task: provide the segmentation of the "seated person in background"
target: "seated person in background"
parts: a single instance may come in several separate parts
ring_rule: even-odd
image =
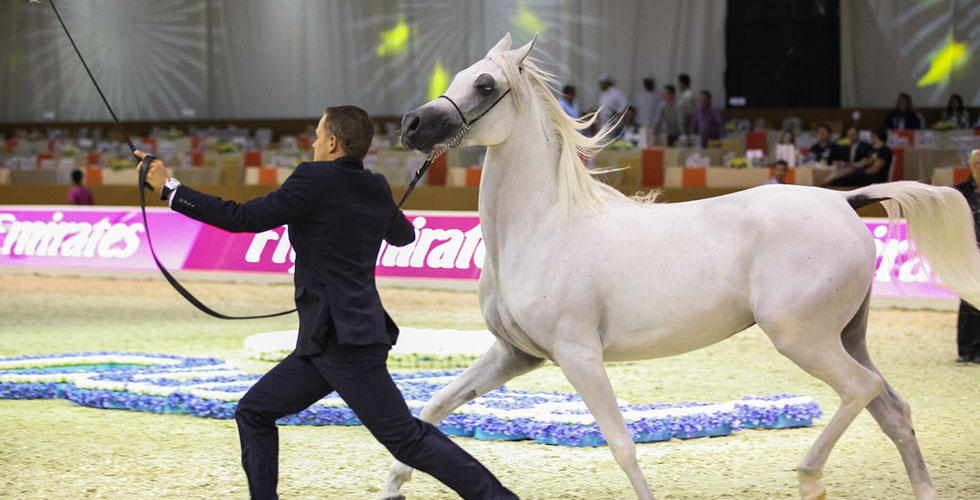
[[[622,123],[622,130],[617,139],[632,143],[636,147],[642,148],[646,147],[646,128],[641,126],[636,120],[636,109],[632,106],[628,106],[625,111]]]
[[[911,98],[909,94],[903,92],[898,96],[895,107],[886,117],[882,126],[887,129],[918,129],[923,126],[918,115],[914,110]]]
[[[836,186],[851,186],[855,187],[871,185],[871,184],[887,182],[893,156],[892,152],[886,143],[888,134],[887,130],[883,128],[874,129],[872,134],[873,144],[873,149],[870,156],[863,163],[844,175],[833,179],[830,184]]]
[[[781,134],[778,144],[788,144],[795,145],[795,133],[791,130],[784,130]]]
[[[69,204],[78,205],[94,205],[94,198],[92,192],[86,187],[82,185],[83,173],[79,170],[74,170],[71,174],[73,186],[67,193],[67,200]]]
[[[834,149],[830,136],[830,127],[822,123],[817,126],[817,143],[810,147],[808,155],[809,160],[817,162],[829,166],[832,160],[831,156]]]
[[[773,165],[773,177],[764,184],[784,184],[785,176],[788,170],[788,165],[786,161],[782,160],[777,160]]]
[[[561,106],[566,113],[573,118],[579,118],[580,115],[578,107],[575,102],[576,92],[576,88],[571,85],[565,85],[562,91],[562,94],[558,100]]]
[[[952,123],[956,129],[961,129],[970,128],[970,119],[968,110],[964,108],[961,96],[957,94],[952,94],[945,109],[942,113],[942,121]]]
[[[695,107],[692,120],[692,134],[700,136],[700,146],[705,147],[709,140],[715,140],[723,138],[725,134],[725,127],[721,112],[719,108],[712,105],[711,98],[711,93],[704,89],[700,94],[699,103]]]
[[[847,130],[846,138],[840,141],[832,155],[833,165],[837,167],[842,167],[857,168],[863,165],[865,160],[871,153],[872,149],[872,145],[866,142],[860,140],[858,130],[856,126],[850,126]]]

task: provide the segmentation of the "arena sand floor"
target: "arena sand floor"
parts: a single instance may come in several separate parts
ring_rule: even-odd
[[[245,499],[248,491],[239,465],[237,432],[233,421],[85,408],[64,400],[28,401],[0,400],[0,499]],[[247,371],[264,372],[273,364],[245,359],[243,338],[257,332],[295,328],[295,317],[248,321],[213,320],[190,307],[165,282],[0,275],[0,356],[106,350],[133,351],[216,357],[231,361]],[[980,365],[955,364],[955,313],[874,309],[871,314],[869,343],[873,358],[888,379],[911,404],[917,435],[941,497],[946,500],[980,499]],[[827,422],[827,414],[809,429],[743,431],[728,437],[638,445],[639,461],[659,499],[797,499],[795,466]],[[724,401],[750,394],[792,393],[813,396],[828,414],[837,407],[836,394],[776,353],[759,328],[752,328],[720,344],[678,357],[609,365],[608,370],[619,397],[630,402]],[[283,499],[377,499],[391,459],[362,427],[281,427],[280,492]],[[636,497],[606,447],[577,449],[522,442],[488,442],[467,438],[453,438],[482,461],[524,499],[628,500]],[[912,492],[896,449],[865,411],[849,428],[831,455],[823,481],[830,499],[911,499]],[[381,291],[385,305],[400,324],[417,327],[483,329],[475,293],[387,289]],[[291,306],[292,291],[288,285],[250,285],[223,283],[191,283],[192,291],[225,313],[270,312]],[[550,365],[507,384],[514,389],[572,391],[556,366]],[[404,489],[413,500],[435,500],[457,498],[423,473]]]

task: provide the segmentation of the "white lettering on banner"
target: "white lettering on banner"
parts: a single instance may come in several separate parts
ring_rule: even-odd
[[[288,225],[284,225],[281,237],[275,230],[268,230],[264,232],[255,234],[246,252],[245,260],[250,263],[257,263],[261,261],[263,251],[267,242],[278,240],[278,244],[273,252],[271,259],[273,263],[280,264],[285,263],[287,254],[293,266],[288,269],[289,274],[295,274],[295,265],[296,255],[290,243],[288,233]]]
[[[442,269],[470,269],[472,263],[479,269],[483,268],[485,253],[485,247],[482,237],[482,232],[479,224],[465,232],[459,229],[436,229],[424,227],[428,222],[425,217],[417,216],[412,221],[416,231],[416,241],[402,247],[396,247],[382,242],[375,265],[387,267],[410,267],[419,268],[424,267]]]
[[[413,219],[416,237],[414,242],[402,247],[395,247],[382,242],[376,260],[376,265],[388,267],[451,269],[469,269],[473,265],[482,270],[485,256],[485,249],[479,224],[465,232],[460,229],[439,229],[426,227],[428,220],[421,215]],[[244,257],[245,261],[251,263],[259,263],[265,258],[276,264],[285,263],[288,255],[289,261],[295,264],[295,252],[289,241],[287,226],[281,236],[275,229],[253,235]],[[272,241],[277,242],[271,256],[266,256],[266,249]],[[288,272],[292,275],[295,271],[294,265]]]
[[[93,224],[85,222],[63,222],[64,215],[61,211],[53,213],[50,222],[38,221],[18,221],[14,214],[0,212],[0,234],[4,238],[0,247],[0,255],[35,256],[93,257],[126,259],[131,256],[138,250],[140,243],[138,233],[146,231],[142,223],[125,224],[121,223],[112,224],[106,217]]]
[[[881,261],[875,273],[875,280],[881,282],[891,282],[894,268],[898,265],[898,281],[905,283],[927,283],[934,282],[930,266],[922,257],[917,255],[902,262],[902,258],[906,257],[910,249],[910,242],[905,239],[888,238],[888,225],[879,225],[873,231],[874,240],[877,256],[881,257]]]

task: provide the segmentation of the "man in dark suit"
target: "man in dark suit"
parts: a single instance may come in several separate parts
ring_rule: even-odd
[[[295,350],[262,378],[241,398],[235,416],[239,429],[243,461],[252,500],[277,499],[278,449],[277,418],[303,410],[335,389],[377,440],[401,462],[435,477],[466,499],[517,499],[486,468],[431,425],[413,417],[386,369],[386,358],[399,330],[383,308],[375,284],[375,261],[382,239],[399,247],[415,241],[415,229],[396,206],[385,178],[364,169],[362,163],[372,140],[374,127],[366,112],[354,106],[328,107],[317,126],[313,162],[300,164],[278,190],[266,196],[240,204],[195,191],[168,177],[163,162],[153,161],[145,179],[177,211],[195,219],[232,232],[262,232],[288,223],[289,237],[296,253],[295,300],[299,316],[299,333]]]
[[[958,362],[967,362],[980,363],[980,310],[961,300],[960,302],[957,329],[957,338]],[[954,186],[958,190],[964,195],[973,213],[975,221],[975,233],[976,239],[980,244],[980,190],[978,190],[978,181],[980,181],[980,149],[974,149],[969,156],[969,166],[972,174],[964,181]]]

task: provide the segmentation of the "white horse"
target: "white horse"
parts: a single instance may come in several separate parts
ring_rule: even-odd
[[[824,498],[824,488],[817,482],[831,449],[861,410],[867,408],[900,451],[917,500],[938,498],[913,432],[909,405],[892,389],[870,360],[865,341],[875,250],[872,236],[854,209],[881,200],[894,218],[903,212],[918,249],[949,288],[975,304],[980,303],[980,254],[975,243],[971,211],[956,190],[908,182],[881,184],[847,192],[797,186],[765,186],[715,198],[676,204],[658,204],[632,199],[593,179],[578,155],[598,150],[608,129],[591,139],[577,132],[594,121],[567,118],[550,90],[556,82],[527,58],[534,41],[512,51],[509,33],[481,60],[457,74],[445,95],[422,106],[404,116],[402,142],[409,148],[427,152],[445,144],[487,145],[478,205],[487,252],[478,290],[482,313],[496,341],[489,351],[430,401],[420,418],[435,424],[463,404],[550,360],[558,364],[596,419],[612,453],[641,500],[654,498],[636,458],[635,447],[602,363],[670,356],[709,346],[758,323],[779,352],[838,392],[842,403],[797,468],[802,499]],[[404,498],[399,488],[410,478],[411,468],[396,462],[382,496],[387,500]]]

